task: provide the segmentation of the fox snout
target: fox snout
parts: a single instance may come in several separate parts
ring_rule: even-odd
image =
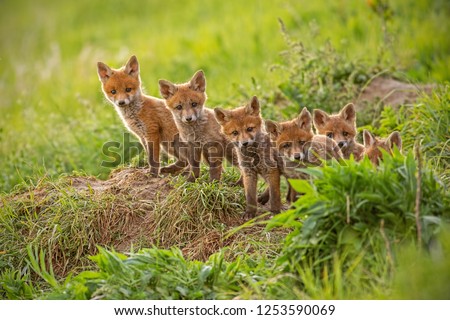
[[[349,146],[349,142],[345,140],[344,141],[340,141],[338,142],[338,146],[340,149],[344,149],[348,147]]]
[[[302,152],[298,152],[300,153],[294,153],[293,157],[295,161],[296,160],[299,161],[304,160],[305,156],[306,155]]]
[[[123,98],[119,98],[111,97],[110,100],[118,107],[123,107],[127,106],[131,103],[131,99],[129,97]]]
[[[251,140],[247,140],[241,141],[238,142],[239,147],[243,148],[251,146],[254,144],[254,140],[252,138]]]
[[[187,115],[182,117],[182,121],[186,123],[192,123],[196,121],[197,120],[197,116],[193,114],[191,115]]]
[[[129,99],[124,99],[126,100],[118,100],[116,104],[120,107],[123,107],[129,104],[130,103]]]

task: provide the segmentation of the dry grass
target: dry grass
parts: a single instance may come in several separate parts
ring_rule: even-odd
[[[0,267],[22,268],[27,257],[26,248],[28,244],[48,251],[55,274],[60,277],[72,272],[78,272],[92,264],[88,257],[97,253],[97,246],[116,249],[121,252],[131,252],[142,248],[155,246],[162,248],[179,247],[187,258],[195,260],[207,260],[210,255],[227,246],[232,247],[229,254],[230,258],[240,254],[264,251],[269,248],[279,248],[282,242],[282,237],[271,237],[261,224],[242,229],[227,238],[229,232],[244,222],[241,217],[245,202],[242,188],[231,186],[237,175],[231,170],[225,173],[223,182],[217,183],[206,182],[207,176],[196,183],[187,183],[183,177],[173,178],[151,178],[146,169],[130,168],[122,168],[113,172],[108,180],[104,181],[89,176],[70,176],[61,178],[55,182],[49,181],[42,181],[36,185],[1,198],[0,209],[1,250],[6,252],[0,256]]]

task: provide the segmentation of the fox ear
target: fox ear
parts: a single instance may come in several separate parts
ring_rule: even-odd
[[[315,109],[313,112],[313,118],[314,126],[318,129],[324,126],[329,120],[330,119],[329,115],[325,112],[319,109]]]
[[[391,133],[387,139],[387,143],[390,149],[393,149],[394,145],[397,145],[398,148],[401,152],[402,144],[402,140],[399,132],[397,131],[395,131]]]
[[[166,80],[159,80],[159,87],[161,95],[164,99],[168,99],[171,97],[176,93],[177,89],[176,85]]]
[[[222,125],[230,120],[228,114],[228,112],[220,108],[215,108],[214,111],[216,120]]]
[[[312,118],[310,113],[306,107],[304,107],[299,115],[296,120],[298,127],[306,131],[310,131],[312,128]]]
[[[364,129],[363,134],[364,147],[367,148],[374,145],[375,143],[375,138],[373,134],[369,131]]]
[[[137,59],[135,55],[131,56],[127,63],[125,67],[125,72],[131,76],[136,77],[138,77],[139,73],[139,64]]]
[[[276,139],[281,132],[281,129],[278,123],[274,121],[270,120],[265,120],[265,125],[267,133],[268,132],[272,139]]]
[[[255,96],[253,96],[251,101],[250,102],[245,108],[245,112],[250,115],[258,116],[260,113],[260,105],[257,97]]]
[[[200,70],[196,72],[190,81],[190,88],[193,90],[201,92],[205,92],[206,88],[206,79],[203,71],[201,70]]]
[[[350,103],[343,107],[344,108],[340,111],[340,115],[344,120],[352,122],[356,120],[356,115],[355,108],[353,103]]]
[[[111,76],[113,72],[112,71],[107,65],[101,62],[98,62],[97,65],[99,78],[102,83],[105,83]]]

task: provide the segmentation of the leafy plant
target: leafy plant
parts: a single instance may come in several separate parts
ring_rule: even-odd
[[[228,299],[233,297],[250,295],[254,297],[262,292],[253,288],[269,287],[271,283],[264,285],[263,282],[269,280],[265,277],[270,274],[263,264],[259,265],[251,260],[236,259],[232,264],[225,262],[223,252],[212,255],[208,261],[204,262],[184,260],[180,250],[174,248],[170,250],[152,249],[144,249],[137,253],[130,254],[128,257],[119,253],[98,248],[99,254],[90,258],[95,262],[99,269],[98,271],[84,271],[66,283],[64,287],[49,294],[46,298],[53,299]],[[284,290],[279,289],[280,294]]]
[[[432,244],[428,251],[419,250],[413,245],[401,246],[398,251],[398,258],[397,271],[394,276],[393,281],[391,299],[402,299],[406,298],[411,299],[450,299],[450,287],[447,285],[450,281],[450,232],[449,225],[445,225],[438,237]]]
[[[304,169],[315,178],[311,183],[304,181],[294,181],[294,188],[304,194],[295,204],[295,208],[273,218],[269,223],[268,228],[282,225],[296,228],[287,238],[279,261],[290,272],[297,272],[299,266],[310,266],[317,277],[326,270],[333,271],[333,262],[337,254],[344,273],[355,268],[354,263],[361,264],[362,270],[370,270],[371,276],[366,278],[363,271],[360,285],[370,285],[374,278],[389,274],[394,264],[393,248],[401,244],[417,241],[429,246],[439,229],[442,219],[449,220],[449,199],[442,187],[437,181],[431,170],[423,170],[421,177],[421,186],[417,184],[417,165],[411,153],[404,158],[397,150],[392,158],[385,152],[383,163],[376,169],[367,158],[358,164],[352,158],[343,165],[335,164],[321,168]],[[421,190],[421,198],[419,208],[419,220],[416,219],[416,201],[417,187]],[[421,232],[417,228],[418,223],[421,227]]]
[[[412,150],[415,146],[417,142],[420,142],[420,150],[431,167],[438,172],[440,178],[449,189],[450,185],[450,135],[449,131],[450,125],[450,84],[447,82],[438,86],[429,94],[422,93],[421,97],[415,104],[402,106],[399,110],[386,106],[381,114],[380,123],[380,127],[376,130],[377,134],[385,136],[394,130],[400,130],[402,137],[404,150]]]
[[[277,87],[290,102],[298,106],[307,106],[310,108],[319,108],[329,112],[336,112],[343,106],[354,99],[359,91],[371,77],[382,71],[380,67],[376,66],[369,67],[361,61],[355,60],[349,60],[344,54],[337,51],[333,46],[330,41],[319,47],[309,47],[300,41],[292,39],[287,30],[283,22],[280,20],[281,29],[288,47],[287,51],[281,52],[285,62],[278,67],[287,72],[287,79]]]
[[[406,148],[412,148],[417,140],[421,142],[421,150],[432,167],[438,170],[448,189],[450,186],[450,89],[450,82],[437,87],[431,95],[423,95],[420,101],[407,110],[408,114],[408,118],[402,131],[404,138],[404,144]]]
[[[0,298],[11,299],[9,300],[22,299],[33,299],[37,294],[36,290],[30,280],[29,274],[26,268],[23,270],[16,270],[8,269],[1,273],[0,278]]]

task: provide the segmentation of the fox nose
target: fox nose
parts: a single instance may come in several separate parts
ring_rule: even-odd
[[[300,160],[301,159],[301,155],[299,153],[295,153],[297,154],[294,154],[294,159],[296,160]]]
[[[121,100],[117,103],[121,106],[125,105],[125,101],[123,100]]]
[[[192,121],[192,117],[187,117],[184,119],[188,122],[191,122]]]
[[[242,146],[248,146],[249,142],[248,141],[244,141],[243,143],[242,141]]]
[[[345,143],[344,141],[340,141],[338,144],[339,148],[340,148],[344,147]]]

